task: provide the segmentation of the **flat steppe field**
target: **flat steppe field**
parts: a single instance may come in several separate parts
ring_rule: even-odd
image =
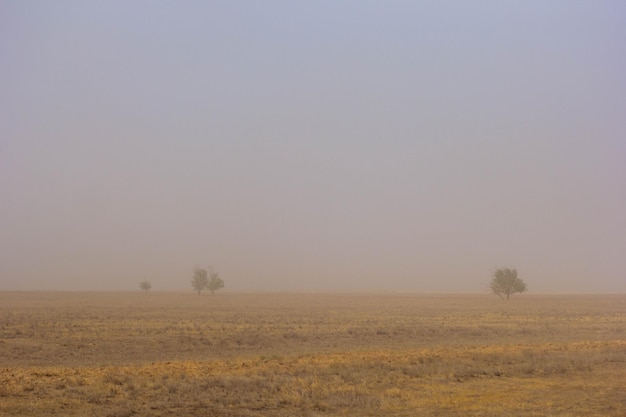
[[[213,296],[204,294],[155,292],[148,293],[117,293],[0,292],[0,416],[10,416],[512,416],[626,416],[626,295],[515,295],[508,302],[491,295],[434,295],[299,293],[241,293],[222,291]]]

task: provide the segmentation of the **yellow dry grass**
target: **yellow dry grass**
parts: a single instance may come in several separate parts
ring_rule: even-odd
[[[2,293],[0,299],[0,415],[15,416],[362,416],[626,416],[626,296],[525,296],[506,302],[484,296],[426,296],[323,294],[222,294],[218,297],[201,297],[178,294],[157,294],[146,297],[133,294]]]

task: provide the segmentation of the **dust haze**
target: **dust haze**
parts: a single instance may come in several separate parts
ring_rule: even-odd
[[[532,292],[626,293],[626,118],[626,8],[621,2],[525,2],[516,4],[486,1],[468,3],[344,2],[177,3],[3,2],[0,13],[0,290],[137,290],[140,280],[151,280],[153,290],[189,290],[194,267],[213,266],[231,290],[316,291],[483,292],[495,268],[515,267]]]

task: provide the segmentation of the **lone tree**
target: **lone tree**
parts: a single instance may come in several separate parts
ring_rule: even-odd
[[[494,272],[494,277],[490,283],[490,287],[493,293],[503,298],[506,296],[507,301],[512,294],[525,292],[527,289],[526,283],[518,277],[517,269],[501,268]]]
[[[195,268],[193,277],[191,283],[194,290],[200,295],[201,291],[207,288],[209,284],[208,274],[206,270],[200,267]]]
[[[152,287],[150,281],[144,280],[139,285],[142,290],[145,291],[146,294],[148,294],[148,292]]]
[[[214,292],[219,289],[224,287],[224,282],[219,276],[217,272],[211,271],[209,275],[208,285],[207,286],[210,291],[213,296]]]

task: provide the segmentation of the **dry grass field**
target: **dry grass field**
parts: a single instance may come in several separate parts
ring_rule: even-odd
[[[413,416],[626,416],[626,296],[515,296],[508,302],[489,295],[302,294],[222,293],[215,296],[175,293],[0,293],[0,416],[11,416]]]

